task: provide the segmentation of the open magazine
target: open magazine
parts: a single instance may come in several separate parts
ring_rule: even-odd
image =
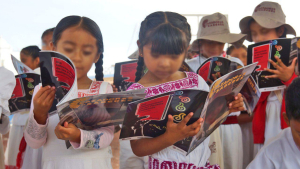
[[[29,73],[35,73],[33,70],[23,63],[21,62],[12,55],[11,56],[12,62],[18,74]]]
[[[128,103],[136,101],[144,98],[146,94],[145,93],[145,89],[136,90],[128,91],[106,94],[97,95],[79,98],[68,101],[58,106],[57,107],[58,113],[60,120],[60,124],[63,124],[65,122],[71,123],[81,129],[87,130],[91,130],[102,127],[113,125],[117,125],[122,124],[126,111]]]
[[[9,108],[12,115],[21,111],[25,111],[30,109],[31,102],[33,93],[34,91],[34,87],[40,83],[40,75],[33,73],[23,73],[25,74],[16,75],[15,77],[16,81],[16,85],[14,89],[11,97],[9,100]]]
[[[119,91],[125,91],[134,83],[135,83],[136,74],[137,66],[138,66],[137,64],[138,60],[135,60],[131,61],[116,63],[115,65],[114,80],[114,84],[118,90]],[[193,70],[189,67],[187,63],[183,62],[183,63],[180,68],[179,71],[193,72]],[[146,74],[147,70],[147,68],[144,68],[142,75]]]
[[[170,113],[173,117],[175,123],[178,123],[185,118],[188,113],[194,112],[194,115],[188,123],[191,124],[201,117],[204,121],[199,132],[196,136],[187,138],[174,144],[173,148],[186,155],[187,155],[192,151],[208,137],[226,118],[229,114],[228,104],[234,100],[234,96],[239,93],[253,71],[257,63],[255,63],[231,72],[217,79],[210,87],[210,92],[194,89],[178,90],[158,95],[130,103],[127,109],[127,113],[124,120],[121,131],[120,139],[128,139],[132,140],[142,138],[156,137],[162,134],[166,131],[167,118]]]
[[[234,61],[224,57],[212,57],[208,59],[198,68],[197,72],[210,86],[210,82],[207,80],[209,79],[212,81],[214,81],[213,75],[218,78],[219,76],[223,76],[230,72],[231,72],[240,68],[243,67],[240,63]],[[243,95],[246,108],[247,112],[249,115],[253,115],[253,112],[256,105],[261,95],[261,93],[256,83],[252,77],[250,77],[245,84],[242,89],[240,93]]]
[[[55,97],[53,104],[49,112],[50,116],[51,115],[56,112],[56,106],[58,106],[63,103],[67,101],[78,97],[77,86],[77,80],[76,69],[74,65],[69,58],[60,53],[52,51],[41,51],[39,55],[40,59],[40,64],[42,87],[49,85],[51,86],[55,86],[56,90]]]
[[[263,69],[267,68],[275,70],[277,69],[269,62],[269,59],[273,60],[276,64],[275,56],[278,56],[286,66],[289,66],[294,58],[298,57],[299,60],[298,45],[299,38],[282,38],[274,40],[267,41],[261,42],[251,45],[249,45],[247,55],[247,62],[250,63],[258,62],[258,66],[252,75],[259,87],[260,91],[271,91],[283,89],[286,87],[281,81],[280,79],[276,78],[270,78],[268,79],[264,77],[273,74]],[[299,72],[298,68],[295,72]]]

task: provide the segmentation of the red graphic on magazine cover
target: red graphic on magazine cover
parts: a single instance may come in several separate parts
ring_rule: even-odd
[[[12,94],[12,95],[11,99],[15,98],[24,97],[25,95],[25,94],[22,83],[20,79],[21,78],[16,78],[16,85]]]
[[[72,87],[75,77],[75,73],[73,70],[73,69],[70,64],[69,64],[65,61],[61,59],[53,57],[52,60],[53,69],[52,67],[53,73],[53,74],[56,78],[57,76],[57,81],[59,81],[62,86],[60,87],[67,89],[68,91]]]
[[[198,73],[206,82],[208,80],[209,76],[210,64],[211,62],[210,61],[206,63],[201,67],[201,70],[200,68]]]
[[[127,79],[123,81],[131,82],[135,82],[135,75],[137,66],[137,62],[133,62],[135,63],[130,63],[121,65],[120,76],[121,74],[123,78],[127,78]]]
[[[159,97],[155,99],[147,101],[148,102],[139,103],[137,109],[135,113],[135,115],[139,117],[139,118],[144,117],[146,117],[142,119],[139,120],[143,121],[150,120],[155,120],[157,121],[162,120],[164,119],[166,115],[166,111],[165,108],[168,102],[170,96],[168,95],[160,97]]]
[[[266,68],[268,68],[268,61],[270,54],[270,44],[266,44],[264,45],[263,45],[256,47],[253,48],[253,52],[252,63],[258,62],[258,64],[259,68],[255,70],[259,71],[263,71]]]

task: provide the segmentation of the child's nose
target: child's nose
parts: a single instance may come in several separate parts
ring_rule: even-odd
[[[80,52],[75,52],[75,53],[72,59],[73,62],[80,62],[82,60],[82,56]]]
[[[162,67],[166,67],[170,66],[170,61],[167,59],[160,59],[158,66]]]

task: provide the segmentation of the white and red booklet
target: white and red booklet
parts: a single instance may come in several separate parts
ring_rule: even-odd
[[[280,79],[276,78],[265,78],[265,76],[274,75],[270,72],[263,70],[266,68],[275,70],[276,68],[269,62],[269,58],[270,59],[277,63],[275,56],[279,57],[286,66],[288,66],[292,63],[293,59],[297,57],[299,64],[300,55],[300,40],[298,36],[294,38],[283,38],[272,40],[257,43],[248,46],[247,57],[247,63],[250,64],[256,62],[258,62],[257,68],[255,70],[252,75],[258,86],[261,92],[266,91],[273,91],[283,89],[286,87],[281,81]],[[297,68],[295,69],[295,73],[299,75],[299,67],[297,63]]]

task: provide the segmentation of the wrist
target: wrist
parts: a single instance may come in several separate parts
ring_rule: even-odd
[[[79,145],[81,141],[81,133],[80,129],[76,128],[76,131],[73,138],[72,137],[69,141],[78,143]]]
[[[165,132],[162,136],[165,143],[170,146],[171,145],[175,144],[177,141],[177,139],[172,136],[172,135],[167,132]]]
[[[45,125],[48,118],[48,113],[44,114],[46,113],[36,113],[33,109],[34,118],[38,124]]]

